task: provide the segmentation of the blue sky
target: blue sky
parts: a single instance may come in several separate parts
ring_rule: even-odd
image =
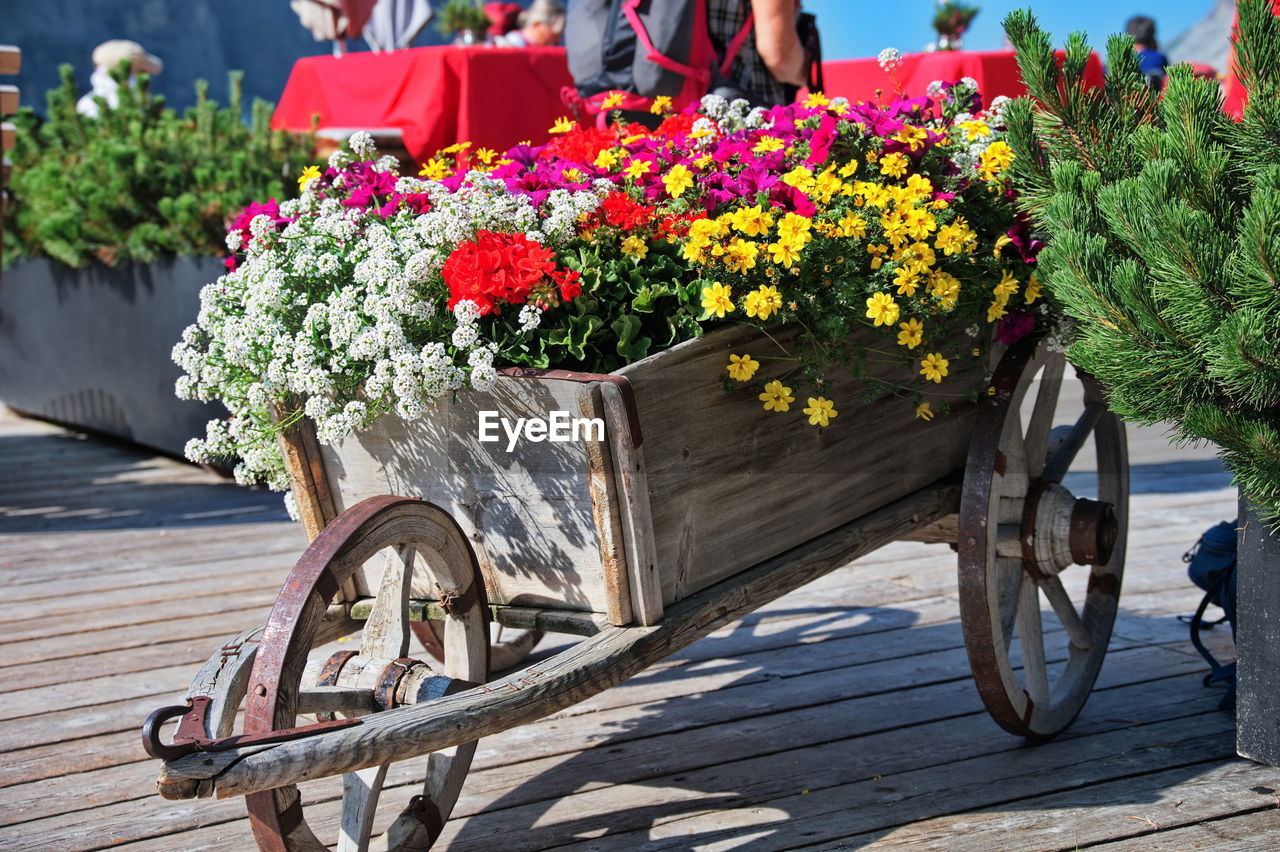
[[[1102,53],[1108,34],[1122,31],[1126,20],[1134,14],[1146,14],[1157,21],[1159,39],[1167,41],[1207,14],[1212,6],[1212,0],[1169,0],[1133,5],[1106,0],[969,0],[981,9],[965,39],[965,48],[975,50],[1001,50],[1003,35],[1000,23],[1010,10],[1029,6],[1059,46],[1070,31],[1083,30],[1088,34],[1091,44]],[[803,8],[816,14],[822,35],[824,58],[835,59],[873,56],[885,47],[892,46],[905,53],[919,51],[934,37],[931,23],[934,0],[891,0],[887,2],[866,2],[862,0],[803,0]]]

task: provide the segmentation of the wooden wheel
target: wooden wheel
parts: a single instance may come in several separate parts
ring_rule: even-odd
[[[245,709],[245,733],[265,733],[293,726],[299,713],[311,713],[322,719],[335,715],[358,716],[406,704],[421,703],[484,681],[488,670],[488,613],[483,584],[473,553],[461,530],[442,509],[421,501],[395,497],[378,497],[361,502],[337,518],[316,538],[291,573],[269,617],[249,680]],[[368,849],[427,850],[438,836],[459,795],[477,744],[473,742],[428,756],[422,791],[377,839],[370,837],[388,764],[343,775],[341,818],[337,848],[346,852]],[[322,616],[345,582],[363,564],[385,550],[387,563],[372,611],[361,632],[359,651],[343,651],[323,659],[307,660]],[[292,785],[246,796],[253,833],[262,850],[325,850],[305,819],[299,789]],[[410,594],[431,590],[448,611],[442,638],[447,661],[440,672],[421,661],[408,658]]]
[[[527,659],[544,635],[543,631],[531,629],[517,630],[512,638],[506,640],[502,626],[497,626],[492,633],[490,648],[490,674],[494,675],[514,668]],[[444,628],[441,622],[432,619],[411,623],[412,631],[424,648],[433,659],[441,663],[445,662],[444,639]]]
[[[994,719],[1009,732],[1035,739],[1050,738],[1065,729],[1084,706],[1104,659],[1117,610],[1123,570],[1127,529],[1128,485],[1127,449],[1123,424],[1107,408],[1096,380],[1081,372],[1078,383],[1064,380],[1065,358],[1026,340],[1008,350],[992,378],[994,393],[982,406],[966,465],[958,535],[960,610],[970,663],[981,697]],[[1079,452],[1091,443],[1097,472],[1089,471]],[[1034,379],[1039,387],[1024,424],[1024,402]],[[1053,617],[1048,625],[1042,621],[1042,603],[1047,601]]]

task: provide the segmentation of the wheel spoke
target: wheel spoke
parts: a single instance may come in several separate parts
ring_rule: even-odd
[[[1049,576],[1040,584],[1054,611],[1070,638],[1072,646],[1083,651],[1089,650],[1092,644],[1088,631],[1058,576]]]
[[[1017,625],[1027,692],[1032,702],[1037,706],[1048,706],[1050,696],[1043,640],[1038,587],[1032,582],[1021,583],[1017,620]]]
[[[384,764],[344,774],[338,852],[363,852],[368,849],[376,808],[388,766]]]
[[[409,644],[409,603],[415,553],[412,547],[399,546],[387,554],[379,589],[370,614],[361,635],[360,654],[372,658],[399,658],[407,655]]]
[[[340,713],[351,717],[364,715],[373,712],[376,708],[373,690],[369,689],[337,686],[316,686],[298,690],[297,713],[301,715],[329,714]]]
[[[1093,431],[1106,410],[1105,405],[1101,403],[1088,403],[1071,431],[1053,453],[1043,470],[1042,479],[1048,482],[1059,483],[1073,462],[1089,436]]]
[[[1000,621],[1006,655],[1012,643],[1013,631],[1017,616],[1024,575],[1021,558],[998,557],[996,566]]]
[[[1046,462],[1046,451],[1049,434],[1052,428],[1063,380],[1065,358],[1060,354],[1049,354],[1040,378],[1040,383],[1034,407],[1025,432],[1024,447],[1028,477],[1033,480],[1039,476]]]

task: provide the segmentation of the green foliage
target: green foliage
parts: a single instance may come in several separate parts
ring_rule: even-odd
[[[450,36],[461,30],[485,30],[489,27],[490,22],[478,0],[449,0],[439,12],[436,28],[444,35]]]
[[[61,66],[62,85],[48,94],[48,117],[43,121],[27,108],[19,116],[4,237],[6,263],[22,257],[46,256],[76,268],[96,260],[112,266],[129,260],[148,261],[167,255],[212,255],[224,252],[226,220],[251,201],[296,191],[293,178],[311,156],[311,138],[268,129],[272,105],[256,99],[248,126],[241,118],[242,72],[230,73],[231,103],[223,109],[207,98],[207,83],[197,81],[197,103],[181,117],[150,92],[147,75],[139,75],[135,86],[127,85],[127,62],[112,74],[120,84],[118,109],[100,102],[100,118],[89,118],[76,113],[77,91],[71,66]]]
[[[1063,69],[1054,62],[1051,41],[1028,11],[1013,12],[1004,20],[1032,99],[1021,99],[1007,109],[1008,138],[1016,154],[1013,176],[1025,206],[1049,239],[1040,257],[1041,274],[1051,294],[1078,326],[1071,360],[1101,379],[1118,414],[1142,423],[1169,421],[1180,439],[1214,441],[1241,489],[1272,522],[1280,522],[1280,23],[1269,0],[1240,0],[1237,55],[1250,96],[1241,123],[1223,114],[1217,82],[1195,78],[1187,66],[1174,66],[1161,96],[1144,85],[1130,38],[1116,35],[1108,41],[1106,86],[1087,90],[1082,78],[1089,45],[1077,34],[1068,39]]]
[[[938,35],[953,36],[962,35],[967,29],[980,10],[978,7],[950,0],[939,2],[934,13],[933,26]]]

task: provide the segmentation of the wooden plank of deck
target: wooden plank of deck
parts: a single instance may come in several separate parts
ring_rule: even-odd
[[[1136,491],[1126,588],[1112,649],[1095,694],[1074,727],[1056,742],[1028,749],[987,719],[968,677],[955,600],[954,558],[945,546],[900,543],[887,547],[719,631],[623,685],[538,723],[484,741],[445,840],[452,849],[819,848],[1150,848],[1269,848],[1277,846],[1275,796],[1251,791],[1280,788],[1280,771],[1234,757],[1231,720],[1214,709],[1219,693],[1198,684],[1205,669],[1173,615],[1190,611],[1198,600],[1178,558],[1204,527],[1234,513],[1234,498],[1202,450],[1168,451],[1150,431],[1134,440]],[[187,679],[218,642],[264,616],[276,587],[304,544],[300,530],[280,520],[276,497],[235,488],[194,467],[74,436],[43,424],[0,416],[0,650],[0,763],[0,847],[7,849],[252,849],[240,801],[164,802],[152,793],[156,764],[143,759],[135,730],[145,712],[181,697]],[[307,815],[322,833],[337,824],[331,780],[303,787],[318,799]],[[389,799],[408,799],[415,765],[397,763],[389,776]],[[1218,630],[1209,641],[1229,654],[1229,638]]]

